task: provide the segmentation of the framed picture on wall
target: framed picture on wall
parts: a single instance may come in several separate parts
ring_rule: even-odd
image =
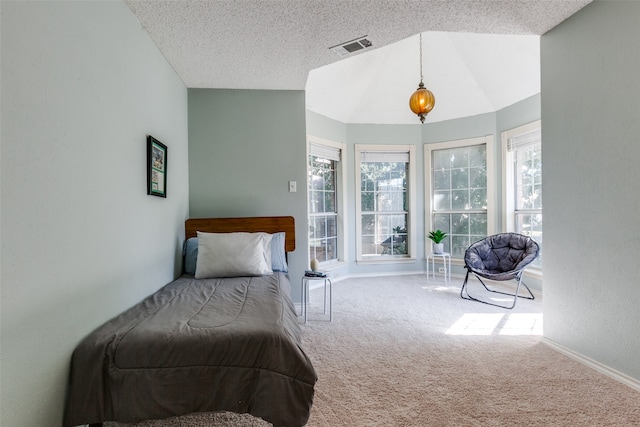
[[[147,139],[147,194],[166,198],[167,178],[167,146],[161,143],[161,142],[148,134]]]

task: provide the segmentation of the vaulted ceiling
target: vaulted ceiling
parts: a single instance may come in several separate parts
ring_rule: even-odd
[[[420,81],[420,52],[419,33],[423,33],[423,71],[425,84],[436,96],[436,106],[427,118],[427,123],[495,111],[540,92],[539,55],[539,37],[586,5],[592,0],[205,0],[124,0],[188,88],[204,88],[306,90],[307,109],[346,123],[373,123],[414,124],[418,120],[408,109],[408,100]],[[373,46],[341,57],[328,48],[365,36]]]

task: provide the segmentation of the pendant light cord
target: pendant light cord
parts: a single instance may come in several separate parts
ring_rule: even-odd
[[[420,31],[419,36],[420,43],[419,41],[420,49],[420,56],[419,54],[420,60],[420,81],[423,82],[423,66],[422,62],[423,62],[422,42],[422,34]]]

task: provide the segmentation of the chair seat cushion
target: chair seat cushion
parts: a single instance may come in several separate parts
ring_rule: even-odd
[[[496,280],[509,280],[515,277],[517,273],[537,257],[539,248],[536,242],[529,237],[515,233],[503,233],[490,236],[471,245],[465,253],[465,264],[467,268],[484,277]]]

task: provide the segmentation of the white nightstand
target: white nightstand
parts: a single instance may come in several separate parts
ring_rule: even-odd
[[[431,253],[427,255],[426,260],[426,269],[427,283],[429,280],[429,262],[431,259],[431,264],[432,276],[435,280],[435,257],[442,257],[443,264],[444,270],[444,279],[445,283],[450,282],[451,278],[451,258],[450,253],[444,252],[442,253]]]
[[[327,308],[327,292],[328,294],[329,321],[332,321],[332,285],[331,280],[329,274],[324,277],[313,277],[304,275],[302,278],[302,306],[302,314],[304,317],[304,322],[307,323],[307,304],[309,297],[309,286],[310,282],[317,281],[322,281],[324,290],[323,314],[326,314]]]

